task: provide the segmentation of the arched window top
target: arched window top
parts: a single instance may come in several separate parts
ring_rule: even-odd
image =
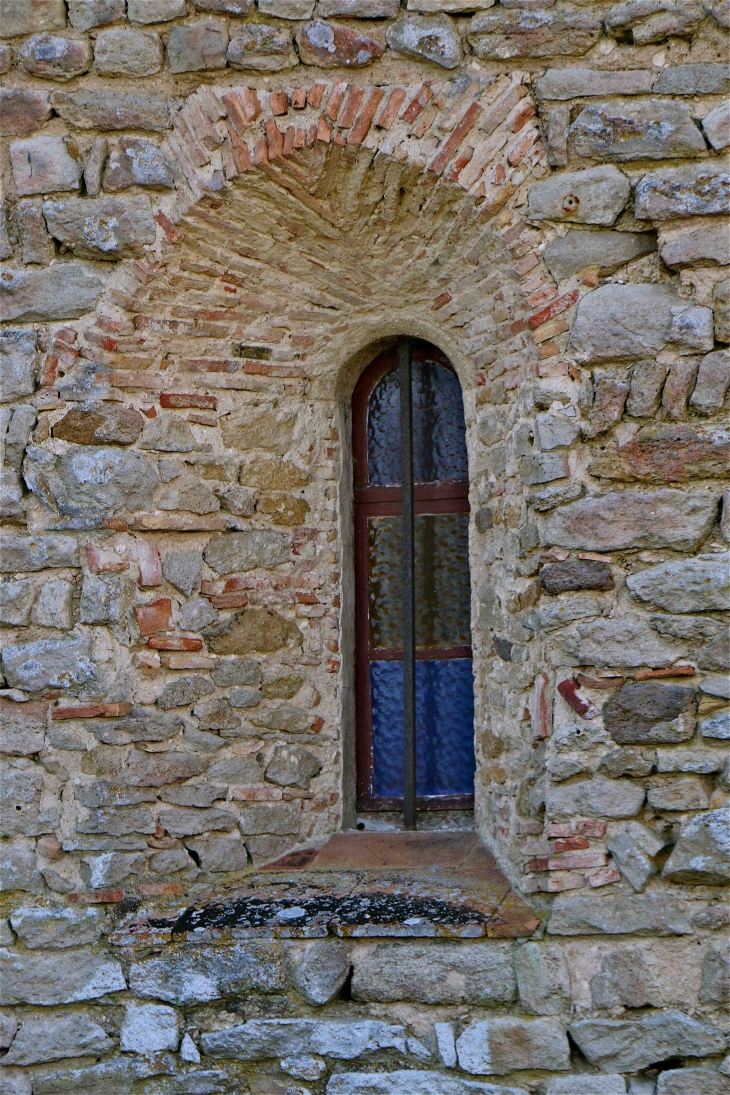
[[[454,370],[434,348],[420,344],[413,349],[412,373],[414,482],[419,483],[465,482],[468,477],[464,414],[461,387]],[[376,382],[369,396],[367,410],[367,486],[399,486],[401,473],[400,434],[400,386],[397,363],[393,363]],[[390,355],[383,355],[387,363]]]

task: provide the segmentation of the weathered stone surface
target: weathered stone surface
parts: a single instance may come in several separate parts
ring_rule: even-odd
[[[679,1011],[669,1010],[637,1019],[623,1020],[586,1019],[572,1023],[569,1028],[571,1036],[590,1063],[605,1069],[627,1071],[636,1071],[672,1057],[698,1057],[722,1053],[725,1041],[718,1030],[709,1024],[699,1022]]]
[[[722,94],[730,91],[730,66],[721,64],[701,63],[669,65],[662,69],[654,85],[653,91],[657,94],[686,95],[715,94]]]
[[[279,412],[265,407],[252,410],[244,416],[225,416],[220,423],[222,439],[225,446],[246,452],[251,449],[262,449],[283,456],[291,447],[296,420],[296,415],[291,412]],[[274,489],[270,486],[267,487],[251,480],[252,485],[259,485],[264,489]],[[241,482],[250,482],[247,478]]]
[[[208,947],[180,945],[172,954],[133,963],[129,976],[130,989],[138,996],[162,1000],[180,1007],[191,1004],[199,1004],[251,992],[280,992],[286,988],[286,973],[280,944],[268,941],[255,941],[230,946]]]
[[[127,13],[130,21],[146,24],[168,21],[186,15],[185,0],[127,0]]]
[[[134,787],[161,787],[174,782],[187,779],[200,774],[204,771],[207,763],[204,759],[193,754],[173,751],[162,753],[146,753],[132,749],[128,755],[124,773],[125,780]]]
[[[176,73],[225,68],[228,43],[228,35],[226,23],[210,20],[204,22],[174,26],[171,31],[167,47],[167,54],[170,71]]]
[[[149,201],[145,196],[132,198],[70,199],[44,203],[43,211],[50,234],[80,257],[113,260],[138,254],[144,245],[155,241],[155,228]]]
[[[33,621],[39,625],[59,629],[70,630],[74,624],[73,605],[74,585],[69,582],[61,579],[54,581],[45,581],[41,588],[33,610]]]
[[[537,623],[539,628],[548,631],[563,627],[573,621],[598,616],[601,610],[601,604],[593,598],[574,597],[561,600],[541,607],[537,615]]]
[[[725,477],[730,467],[730,433],[725,426],[696,426],[688,423],[664,424],[642,427],[632,440],[622,444],[612,444],[596,451],[590,462],[590,471],[600,478],[660,482],[678,482],[694,477]]]
[[[262,673],[260,664],[253,659],[239,658],[233,658],[226,661],[219,661],[211,675],[215,684],[222,688],[237,685],[247,685],[257,687],[261,684]]]
[[[693,818],[682,828],[679,839],[662,872],[663,877],[670,881],[690,884],[725,885],[730,879],[730,809],[717,809]]]
[[[726,740],[730,740],[730,710],[726,710],[715,715],[708,716],[700,721],[700,730],[703,738]]]
[[[165,710],[177,707],[189,705],[204,696],[211,694],[214,690],[213,684],[204,677],[196,676],[178,678],[166,685],[156,702],[161,707]]]
[[[129,580],[114,574],[102,574],[98,575],[85,575],[79,605],[79,617],[81,622],[97,624],[108,623],[125,626],[129,623],[131,606],[134,595],[133,587]]]
[[[139,437],[145,424],[145,419],[140,413],[132,408],[115,403],[91,403],[72,408],[51,430],[53,436],[75,444],[86,445],[100,445],[112,443],[127,445],[133,444]]]
[[[243,15],[247,15],[252,13],[254,6],[253,0],[194,0],[194,5],[197,10],[224,14]]]
[[[298,786],[305,790],[309,789],[311,779],[318,775],[324,765],[309,751],[299,746],[293,745],[281,745],[276,747],[265,773],[267,780],[280,786]]]
[[[728,1095],[730,1088],[727,1080],[716,1071],[702,1068],[683,1068],[663,1071],[659,1074],[657,1084],[657,1095]]]
[[[635,597],[671,612],[698,612],[730,609],[730,553],[718,553],[668,562],[647,569],[628,577],[626,584]]]
[[[69,640],[43,640],[22,644],[6,646],[2,653],[3,671],[9,686],[35,691],[48,687],[67,689],[94,679],[96,672],[91,656],[89,637],[80,636]]]
[[[460,39],[454,24],[447,14],[435,15],[404,15],[387,29],[386,38],[391,49],[417,59],[425,59],[448,69],[458,67],[462,56]]]
[[[198,551],[168,551],[164,557],[162,567],[165,579],[188,596],[199,586],[203,560],[202,553]]]
[[[97,856],[85,856],[82,863],[81,875],[86,885],[93,889],[106,888],[120,886],[131,874],[140,873],[145,867],[145,858],[139,854],[120,852],[106,852]]]
[[[204,1055],[214,1057],[229,1057],[245,1060],[306,1054],[315,1054],[340,1060],[353,1060],[365,1053],[386,1049],[405,1049],[404,1028],[373,1020],[364,1020],[352,1022],[331,1022],[312,1019],[297,1019],[273,1020],[250,1020],[242,1025],[218,1032],[204,1033],[201,1037],[201,1047]]]
[[[67,19],[63,0],[5,0],[2,13],[3,25],[3,36],[9,38],[41,31],[63,28]]]
[[[541,450],[548,451],[560,447],[569,446],[574,441],[580,430],[580,425],[576,418],[571,418],[559,413],[546,412],[536,415],[535,420],[535,427],[536,439]]]
[[[185,420],[171,415],[160,415],[147,423],[144,429],[140,443],[140,447],[151,451],[170,452],[186,452],[195,450],[197,446],[191,428]]]
[[[694,306],[678,297],[666,286],[646,284],[634,285],[608,284],[583,297],[579,303],[575,323],[571,334],[570,347],[578,360],[585,363],[637,359],[656,354],[671,343],[684,353],[711,348],[711,314],[709,309]]]
[[[46,534],[39,536],[30,536],[11,534],[3,537],[1,544],[0,565],[3,572],[15,572],[38,571],[53,568],[78,567],[80,563],[78,544],[75,535]]]
[[[290,951],[289,958],[294,986],[306,1002],[315,1006],[321,1006],[331,1001],[337,996],[348,977],[351,967],[350,953],[342,942],[318,940]]]
[[[239,871],[245,869],[248,865],[248,858],[245,845],[242,840],[233,839],[225,837],[209,837],[190,840],[186,841],[186,845],[195,855],[201,869],[207,872],[220,872]]]
[[[317,12],[320,17],[325,18],[336,16],[351,18],[374,18],[395,19],[399,14],[399,5],[393,0],[319,0]],[[449,0],[445,0],[444,4],[437,7],[430,6],[428,0],[424,0],[413,10],[426,11],[445,11],[450,10]],[[408,9],[414,8],[411,2]],[[461,0],[455,1],[460,4]]]
[[[727,213],[730,203],[730,172],[726,164],[709,161],[645,174],[637,185],[635,200],[635,215],[637,219],[670,220],[681,217]]]
[[[20,838],[10,843],[4,842],[0,848],[0,892],[8,892],[19,891],[33,893],[39,893],[45,889],[44,881],[37,870],[34,848],[34,842]]]
[[[47,704],[40,702],[15,703],[7,700],[0,700],[0,754],[22,756],[40,752],[43,746],[45,730]]]
[[[705,356],[700,362],[695,387],[690,399],[690,406],[696,411],[704,415],[714,414],[721,410],[730,384],[730,350],[718,350]]]
[[[561,639],[560,647],[562,655],[586,665],[613,666],[645,666],[660,667],[671,663],[676,657],[676,647],[658,638],[643,616],[624,613],[611,618],[591,620],[577,624],[573,630]]]
[[[118,130],[130,128],[155,131],[164,131],[170,127],[170,105],[168,97],[163,95],[149,95],[135,92],[98,90],[82,90],[71,92],[63,91],[53,92],[52,104],[57,113],[67,121],[82,129]]]
[[[63,953],[21,955],[2,950],[0,954],[0,967],[3,971],[0,983],[0,1004],[41,1004],[46,1006],[85,1001],[126,989],[126,982],[118,962],[99,957],[86,950],[69,950]]]
[[[110,154],[104,174],[104,188],[112,192],[132,186],[142,186],[154,188],[171,188],[175,185],[172,172],[159,147],[156,142],[142,138],[126,137],[121,139],[118,145]]]
[[[0,321],[41,321],[76,318],[92,310],[104,287],[108,272],[97,264],[73,262],[69,263],[56,263],[49,267],[40,269],[5,270],[0,278]]]
[[[9,1051],[3,1058],[3,1065],[30,1065],[65,1058],[108,1053],[114,1046],[114,1042],[101,1026],[90,1017],[81,1012],[73,1012],[68,1014],[26,1015]]]
[[[177,1011],[172,1007],[156,1004],[131,1004],[126,1007],[125,1015],[120,1034],[120,1051],[149,1055],[166,1051],[177,1051],[180,1039],[180,1023]]]
[[[730,111],[726,102],[716,107],[702,118],[702,129],[713,148],[718,151],[723,149],[730,145]]]
[[[410,1070],[371,1073],[361,1072],[332,1074],[327,1086],[327,1095],[403,1095],[406,1091],[410,1095],[527,1095],[525,1089],[477,1082],[438,1072]]]
[[[0,88],[0,136],[23,136],[33,132],[36,128],[48,119],[52,112],[47,92],[16,88]]]
[[[139,78],[149,76],[159,71],[162,66],[163,54],[162,44],[156,34],[146,32],[125,30],[120,28],[102,32],[96,38],[94,60],[97,71],[103,75]]]
[[[545,248],[544,258],[550,272],[558,282],[590,266],[596,266],[602,276],[611,273],[627,263],[656,249],[656,244],[652,235],[647,233],[571,231],[563,238],[554,240]]]
[[[177,837],[198,835],[210,831],[228,831],[235,828],[238,820],[235,815],[227,811],[212,808],[202,809],[181,807],[161,811],[159,815],[159,823],[173,836]]]
[[[101,935],[104,921],[103,914],[99,908],[66,908],[20,907],[13,912],[10,919],[13,928],[27,948],[33,949],[41,947],[62,948],[77,946],[96,942]]]
[[[575,896],[559,895],[554,902],[547,930],[550,934],[571,936],[600,934],[615,935],[619,934],[656,935],[661,936],[691,934],[692,928],[680,904],[675,898],[658,893],[607,898],[594,894]]]
[[[108,834],[112,836],[121,836],[133,833],[152,834],[155,830],[155,824],[150,810],[145,807],[131,806],[109,806],[104,808],[90,809],[86,818],[78,822],[76,828],[78,833],[91,834]]]
[[[474,944],[449,944],[437,945],[415,943],[389,944],[380,944],[364,955],[356,954],[352,987],[353,999],[383,1002],[410,1000],[431,1004],[447,1004],[468,1003],[480,1006],[492,1006],[511,1003],[515,996],[516,986],[509,948],[497,945],[487,948]]]
[[[709,532],[716,517],[717,503],[711,494],[698,491],[683,491],[667,489],[644,493],[622,492],[572,502],[551,515],[547,523],[544,536],[545,543],[572,549],[600,551],[669,547],[678,550],[693,550]]]
[[[296,624],[270,609],[250,609],[234,614],[230,619],[205,630],[204,635],[209,649],[218,654],[247,654],[255,652],[265,653],[278,650],[293,643],[301,643],[301,637]]]
[[[669,36],[681,36],[690,34],[697,29],[705,14],[702,5],[692,0],[678,5],[669,0],[648,0],[625,0],[609,9],[604,21],[607,33],[616,38],[632,41],[636,45],[643,45],[663,41]]]
[[[603,708],[604,725],[614,740],[621,744],[637,744],[663,742],[677,742],[690,739],[694,731],[695,713],[695,694],[693,689],[676,685],[665,685],[657,681],[629,682],[620,688],[608,699]]]
[[[34,331],[26,330],[5,330],[0,333],[0,403],[12,402],[34,392],[36,380],[36,336]],[[3,556],[7,549],[3,546]],[[20,566],[14,569],[27,569]]]
[[[537,81],[536,88],[539,98],[549,100],[562,100],[580,97],[598,97],[609,95],[644,94],[650,91],[652,86],[652,78],[650,73],[644,70],[607,71],[579,68],[568,68],[564,69],[550,69]]]
[[[216,621],[218,614],[207,599],[200,597],[196,597],[181,606],[178,623],[181,630],[198,632]]]
[[[730,1003],[730,943],[726,941],[721,946],[709,948],[702,963],[702,979],[699,992],[700,1003]]]
[[[7,580],[0,582],[0,624],[10,626],[26,626],[29,622],[31,610],[35,597],[34,582],[30,579],[23,579],[17,581]]]
[[[111,1092],[120,1095],[130,1095],[136,1081],[149,1076],[150,1066],[146,1061],[138,1061],[128,1058],[102,1062],[98,1065],[75,1069],[64,1068],[56,1072],[50,1072],[33,1080],[37,1095],[106,1095]]]
[[[289,561],[290,549],[289,539],[285,534],[275,531],[254,529],[240,532],[214,534],[204,552],[205,561],[215,572],[221,575],[250,570],[260,566],[271,567]]]
[[[726,265],[730,264],[730,244],[727,239],[726,222],[714,220],[710,222],[673,226],[661,226],[659,238],[659,250],[664,263],[672,269],[704,262]]]
[[[633,102],[607,101],[586,106],[571,127],[570,138],[576,153],[584,158],[624,162],[639,159],[666,159],[674,157],[691,157],[704,150],[704,140],[686,105],[678,101],[653,99],[646,102]]]
[[[548,594],[555,595],[568,591],[589,589],[609,590],[614,588],[614,581],[609,564],[603,562],[590,560],[569,560],[564,562],[548,564],[541,568],[539,576],[540,585]]]
[[[249,716],[254,725],[263,727],[272,730],[278,730],[283,732],[298,733],[305,732],[310,729],[313,721],[313,716],[295,705],[282,704],[267,711],[255,713]]]
[[[182,785],[166,787],[160,792],[160,796],[163,800],[180,806],[209,807],[217,800],[227,797],[227,787],[208,783],[187,783]],[[226,744],[219,739],[221,746]],[[206,735],[210,738],[215,735]]]
[[[656,779],[648,789],[647,796],[648,804],[654,809],[660,811],[683,811],[708,809],[710,802],[709,788],[706,780],[694,775],[688,775],[671,778]]]
[[[544,1095],[626,1095],[626,1082],[623,1076],[617,1075],[595,1075],[582,1074],[572,1077],[554,1077],[549,1080]],[[642,1095],[642,1093],[637,1090],[637,1095]]]
[[[516,57],[546,57],[557,54],[576,55],[586,53],[597,41],[601,31],[600,21],[591,13],[549,10],[544,9],[533,11],[498,11],[479,12],[472,18],[467,37],[476,55],[487,59],[504,60]]]
[[[68,0],[69,14],[69,19],[73,27],[79,31],[86,31],[95,27],[108,24],[124,17],[125,11],[125,0]]]
[[[227,698],[221,697],[217,697],[197,703],[192,711],[199,721],[199,729],[204,730],[236,730],[241,724],[240,719],[234,715]]]
[[[323,67],[361,67],[370,63],[380,57],[384,51],[384,46],[376,40],[365,36],[350,28],[337,24],[317,20],[303,25],[297,34],[297,43],[302,63],[317,65]]]
[[[49,34],[35,35],[24,43],[19,53],[19,61],[23,68],[34,76],[62,81],[66,81],[85,72],[90,68],[92,58],[90,44],[87,40],[70,39]]]
[[[518,1068],[537,1068],[561,1070],[570,1068],[570,1054],[568,1042],[563,1026],[555,1020],[547,1019],[525,1020],[506,1018],[499,1018],[473,1023],[466,1028],[456,1042],[459,1065],[466,1072],[488,1075],[501,1075]]]
[[[635,891],[639,892],[644,888],[649,879],[656,871],[656,867],[652,860],[664,846],[664,842],[652,830],[637,822],[631,822],[607,835],[606,846],[613,856],[623,875]]]
[[[290,68],[298,64],[299,60],[293,46],[291,30],[283,27],[274,27],[261,24],[248,24],[235,29],[228,46],[227,57],[230,66],[237,69],[264,72],[275,72]]]
[[[55,246],[47,231],[42,214],[42,202],[38,200],[24,200],[17,203],[15,210],[15,217],[17,229],[20,240],[23,260],[25,264],[32,263],[42,265],[48,265],[56,256]]]
[[[244,836],[253,836],[267,834],[278,836],[287,836],[299,833],[301,812],[298,806],[290,804],[253,803],[245,805],[241,811],[239,826]]]
[[[563,954],[558,948],[529,942],[517,948],[514,958],[520,1001],[527,1011],[540,1015],[560,1014],[568,1008],[571,997],[570,975]]]
[[[44,450],[29,446],[24,464],[24,474],[27,485],[49,505],[55,504],[62,513],[86,518],[87,527],[91,519],[109,515],[113,512],[143,510],[151,507],[151,496],[157,484],[156,470],[138,452],[102,447],[75,447],[67,449],[59,459]]]
[[[611,164],[578,172],[558,175],[532,186],[529,192],[528,213],[532,218],[611,226],[627,203],[630,192],[630,184],[626,176]]]
[[[629,780],[607,780],[599,777],[589,780],[550,786],[546,796],[546,810],[550,817],[570,817],[576,815],[591,817],[625,818],[635,816],[639,811],[644,801],[645,795],[644,789],[641,785]]]

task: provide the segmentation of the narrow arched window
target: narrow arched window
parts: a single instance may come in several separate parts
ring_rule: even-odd
[[[409,655],[405,659],[406,692],[411,686],[415,701],[414,729],[415,771],[410,783],[418,810],[472,808],[474,784],[474,722],[468,547],[468,475],[463,402],[459,380],[445,355],[427,343],[408,342],[406,360],[401,346],[383,353],[363,372],[353,395],[353,441],[355,480],[357,773],[358,809],[363,810],[399,810],[408,807],[408,745],[404,756],[404,630],[414,632],[413,686],[409,685]],[[410,448],[412,516],[403,483],[402,425]],[[401,412],[401,383],[405,359],[411,376],[411,410],[404,421]],[[403,569],[404,535],[412,538],[412,567]],[[410,598],[411,626],[406,614]]]

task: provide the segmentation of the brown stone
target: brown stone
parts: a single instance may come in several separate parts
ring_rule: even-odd
[[[141,635],[145,636],[170,630],[172,626],[172,604],[169,598],[161,598],[153,603],[135,608],[135,614]]]
[[[143,416],[132,408],[113,403],[101,403],[82,408],[75,408],[68,412],[52,429],[52,435],[63,440],[82,445],[94,445],[112,443],[128,445],[134,443],[140,435],[145,423]]]
[[[504,60],[516,57],[545,57],[557,54],[578,55],[587,52],[599,38],[601,31],[601,22],[594,14],[581,12],[565,12],[553,10],[527,11],[496,9],[473,16],[469,29],[468,40],[477,56],[491,59]]]
[[[588,589],[609,590],[615,588],[610,566],[604,562],[588,560],[570,560],[560,563],[548,564],[541,569],[539,577],[540,584],[547,593],[554,595],[567,591]]]
[[[31,133],[51,116],[52,111],[49,101],[49,94],[45,92],[13,88],[0,88],[0,136],[23,136]]]
[[[603,706],[604,727],[618,744],[650,744],[660,742],[673,743],[690,739],[694,732],[696,705],[694,689],[677,685],[666,685],[651,681],[626,684],[609,698]]]
[[[271,516],[273,523],[277,525],[288,526],[301,525],[310,509],[308,502],[303,498],[296,498],[286,493],[276,492],[262,497],[258,505],[259,512]]]
[[[305,472],[290,461],[279,459],[273,455],[261,453],[247,460],[241,467],[239,475],[239,483],[270,491],[288,490],[306,485],[308,477]]]
[[[384,53],[384,46],[379,42],[345,26],[317,20],[303,26],[296,37],[301,59],[304,63],[327,67],[362,67],[379,58]]]
[[[40,34],[33,37],[26,42],[20,52],[20,62],[23,68],[34,76],[61,81],[66,81],[87,71],[90,67],[92,58],[90,44],[87,40],[72,39],[46,34]]]
[[[642,428],[632,440],[622,445],[611,446],[598,451],[589,464],[589,471],[594,475],[607,479],[640,480],[656,482],[677,482],[696,477],[722,477],[730,471],[730,438],[726,429],[721,427],[661,424]]]
[[[79,90],[74,92],[60,91],[53,93],[51,101],[54,109],[63,119],[80,128],[89,129],[116,130],[129,128],[156,131],[162,131],[170,128],[170,99],[164,95],[148,95],[136,92]],[[44,93],[27,92],[28,95],[40,95]],[[42,118],[48,117],[49,110]],[[23,133],[31,131],[24,128]]]
[[[267,652],[278,650],[292,643],[301,643],[301,637],[295,623],[283,617],[271,609],[251,609],[238,613],[222,623],[210,628],[203,632],[210,650],[218,654],[245,654],[256,651]]]

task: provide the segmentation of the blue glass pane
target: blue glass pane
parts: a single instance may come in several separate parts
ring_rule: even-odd
[[[417,795],[473,794],[475,763],[473,735],[474,718],[472,664],[470,659],[416,661],[416,701]],[[403,797],[403,667],[400,661],[374,661],[370,665],[374,764],[374,792],[376,796]]]
[[[414,362],[412,371],[414,478],[417,483],[464,481],[468,478],[463,404],[460,384],[455,374],[438,361]],[[396,366],[383,376],[371,394],[368,409],[368,481],[370,485],[395,486],[400,484],[400,402],[398,370]]]

